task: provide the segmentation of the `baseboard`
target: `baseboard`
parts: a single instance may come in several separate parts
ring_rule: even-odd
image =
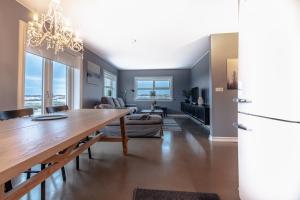
[[[210,141],[215,142],[227,142],[236,143],[238,142],[238,138],[236,137],[215,137],[210,135],[209,138]]]
[[[238,138],[236,137],[216,137],[209,135],[209,141],[216,142],[227,142],[236,143],[238,142]],[[210,126],[206,125],[205,125],[196,119],[189,115],[185,114],[168,114],[168,116],[173,117],[183,117],[188,118],[192,120],[196,123],[202,126],[203,127],[208,128],[206,129],[210,130]]]
[[[173,117],[179,117],[188,118],[192,120],[196,123],[202,126],[203,127],[204,127],[210,130],[210,126],[209,125],[205,125],[193,117],[187,114],[168,114],[168,116]]]
[[[201,126],[206,128],[210,130],[210,126],[208,125],[206,125],[201,122],[193,117],[189,115],[187,115],[188,117],[189,118],[193,121],[199,125],[201,125]]]

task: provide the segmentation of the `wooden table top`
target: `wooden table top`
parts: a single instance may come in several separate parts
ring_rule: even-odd
[[[41,121],[33,121],[29,118],[22,118],[4,121],[0,122],[0,184],[5,182],[22,172],[35,165],[42,162],[50,157],[90,135],[91,133],[104,127],[111,122],[126,115],[130,110],[124,109],[82,109],[80,110],[66,112],[68,118],[59,120]]]

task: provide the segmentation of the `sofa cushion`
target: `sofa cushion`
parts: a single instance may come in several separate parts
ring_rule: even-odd
[[[114,102],[112,97],[102,97],[101,100],[101,104],[109,104],[113,106],[113,107],[117,107],[116,106]]]
[[[121,107],[125,107],[126,106],[122,98],[117,98],[118,101]]]
[[[130,114],[133,114],[137,112],[138,110],[138,108],[136,107],[126,107],[128,110],[129,108]]]
[[[112,105],[108,104],[99,104],[94,107],[96,109],[113,109],[114,107]]]
[[[128,118],[126,119],[131,120],[149,120],[150,118],[150,114],[135,114],[128,116]]]
[[[117,108],[124,107],[120,105],[119,101],[115,98],[113,98],[114,103]]]
[[[162,117],[158,115],[150,115],[149,119],[147,120],[130,120],[129,117],[131,116],[125,116],[125,124],[128,125],[153,125],[162,124],[163,122]],[[120,124],[119,120],[117,120],[113,122],[108,125],[109,126],[119,126]]]

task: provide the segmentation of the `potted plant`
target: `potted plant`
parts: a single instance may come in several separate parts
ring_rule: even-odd
[[[191,91],[192,90],[183,90],[183,95],[185,98],[185,103],[190,103]]]
[[[156,92],[155,91],[151,91],[150,94],[151,98],[155,97],[156,96]]]
[[[155,91],[151,91],[150,93],[150,97],[153,99],[155,99],[156,94],[156,92]],[[151,110],[154,110],[156,102],[155,100],[154,101],[151,105]]]
[[[150,108],[152,111],[155,110],[155,107],[157,103],[156,101],[153,101],[151,105],[151,108]]]

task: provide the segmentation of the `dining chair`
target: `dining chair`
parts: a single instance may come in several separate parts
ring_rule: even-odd
[[[46,107],[46,112],[49,114],[59,112],[68,111],[69,109],[70,108],[66,105],[62,105],[64,106],[52,106]],[[88,137],[84,138],[86,139],[80,141],[80,143],[76,146],[78,147],[82,144],[86,143],[90,138]],[[79,170],[79,156],[77,156],[76,159],[76,169]],[[92,159],[91,149],[89,146],[88,151],[89,159]]]
[[[33,109],[31,108],[27,108],[25,109],[14,110],[4,111],[0,111],[0,121],[9,120],[11,119],[25,117],[33,115]],[[7,192],[8,192],[13,189],[11,180],[10,180],[6,182],[5,185],[4,191]]]
[[[1,111],[0,114],[0,121],[7,120],[24,117],[29,117],[33,115],[33,109],[31,108],[28,108],[24,109],[15,110],[5,111]],[[5,192],[8,192],[13,189],[12,183],[11,180],[5,183],[5,189],[4,187]],[[41,171],[31,170],[31,168],[27,170],[29,171],[25,171],[27,180],[30,178],[32,173],[38,173]],[[41,183],[41,199],[45,199],[45,181]],[[61,170],[64,183],[66,180],[66,176],[64,167],[61,168]],[[51,165],[51,163],[42,163],[41,166],[41,170],[45,169],[47,165]]]

